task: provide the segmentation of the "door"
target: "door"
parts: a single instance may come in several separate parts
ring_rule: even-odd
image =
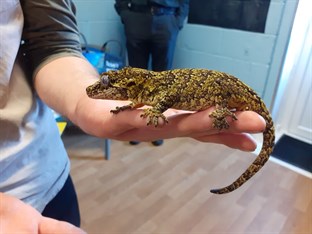
[[[305,142],[312,144],[312,60],[312,16],[310,12],[312,5],[310,0],[302,0],[299,3],[291,36],[289,45],[284,66],[275,103],[273,111],[273,117],[276,121],[277,137],[285,133]]]

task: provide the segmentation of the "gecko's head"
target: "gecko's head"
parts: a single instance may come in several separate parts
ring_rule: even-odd
[[[117,71],[116,70],[112,70],[102,73],[99,81],[92,85],[86,88],[87,93],[89,97],[99,99],[127,100],[130,93],[135,94],[138,90],[142,89],[142,84],[147,80],[150,73],[146,70],[137,68],[126,67],[122,69]]]
[[[102,73],[101,76],[102,83],[108,85],[115,87],[122,88],[126,88],[124,89],[130,90],[137,87],[148,79],[149,72],[147,70],[138,68],[126,67],[122,69],[117,71],[113,70],[106,72]]]
[[[117,71],[107,71],[109,72],[102,73],[99,80],[86,88],[86,92],[88,96],[89,97],[95,99],[103,99],[122,100],[126,100],[128,99],[127,90],[121,87],[116,86],[114,85]]]

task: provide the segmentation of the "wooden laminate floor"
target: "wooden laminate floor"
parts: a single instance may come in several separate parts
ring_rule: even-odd
[[[209,192],[210,189],[230,184],[244,171],[253,160],[256,155],[227,148],[221,145],[200,143],[186,138],[167,140],[163,146],[155,147],[148,143],[142,143],[137,146],[131,146],[126,142],[112,141],[111,150],[111,161],[103,160],[103,140],[81,134],[66,134],[63,138],[71,160],[72,166],[71,174],[77,189],[82,219],[82,226],[88,233],[123,234],[165,234],[252,233],[259,233],[312,234],[312,180],[283,167],[270,161],[265,166],[256,176],[235,192],[224,195],[214,195]]]

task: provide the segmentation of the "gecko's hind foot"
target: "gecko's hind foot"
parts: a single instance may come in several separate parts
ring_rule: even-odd
[[[228,129],[230,125],[229,124],[226,119],[227,115],[228,116],[232,117],[233,120],[237,120],[235,113],[227,108],[218,108],[212,112],[209,116],[209,117],[213,118],[213,122],[212,124],[213,128],[220,130],[224,129]]]

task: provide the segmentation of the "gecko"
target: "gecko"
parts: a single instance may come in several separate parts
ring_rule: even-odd
[[[120,70],[113,70],[102,73],[99,80],[86,88],[87,95],[91,98],[97,99],[128,100],[132,103],[111,110],[112,113],[117,114],[122,111],[134,109],[147,105],[151,107],[142,110],[141,118],[147,118],[147,124],[157,127],[161,118],[163,123],[169,123],[163,112],[170,108],[191,111],[201,111],[214,106],[216,107],[209,115],[212,120],[212,124],[213,128],[220,130],[229,128],[227,117],[237,120],[235,113],[237,111],[254,111],[263,117],[266,123],[265,129],[263,132],[263,141],[261,150],[259,154],[249,167],[231,184],[225,187],[210,190],[215,194],[222,194],[232,192],[241,186],[262,168],[269,158],[273,150],[275,139],[275,134],[273,120],[264,102],[255,91],[239,79],[234,76],[227,73],[214,70],[202,69],[177,69],[158,72],[137,68],[129,67],[125,67]]]

